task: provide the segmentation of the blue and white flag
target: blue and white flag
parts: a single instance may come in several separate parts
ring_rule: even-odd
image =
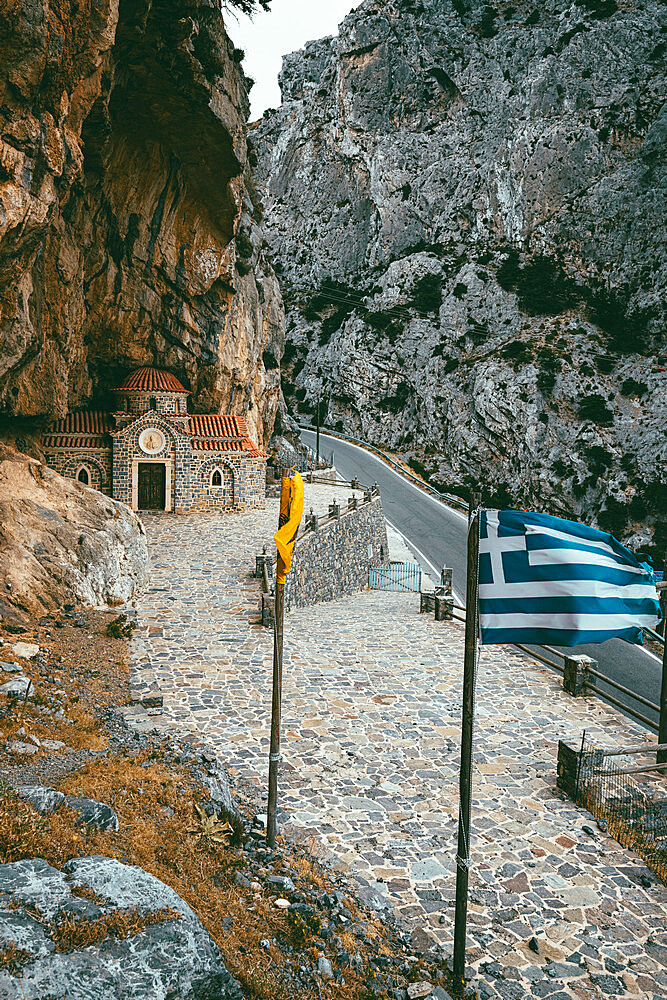
[[[614,636],[640,643],[642,627],[655,628],[660,612],[653,571],[610,535],[582,524],[548,515],[522,511],[484,510],[480,518],[479,594],[481,642],[485,644],[518,642],[567,646],[602,642]]]

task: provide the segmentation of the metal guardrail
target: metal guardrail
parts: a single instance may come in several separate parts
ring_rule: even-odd
[[[431,493],[438,499],[467,511],[469,505],[462,498],[452,494],[442,493],[428,483],[411,473],[380,449],[360,439],[335,431],[320,428],[320,432],[332,437],[336,437],[358,445],[380,457],[395,470],[421,488]],[[317,428],[313,425],[307,424],[300,424],[300,428],[316,432]]]

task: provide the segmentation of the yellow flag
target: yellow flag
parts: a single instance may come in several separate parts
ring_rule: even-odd
[[[286,583],[286,575],[290,571],[292,556],[298,529],[303,514],[304,492],[303,480],[299,473],[295,471],[294,478],[281,478],[281,492],[279,528],[274,537],[278,552],[276,582],[282,584]]]

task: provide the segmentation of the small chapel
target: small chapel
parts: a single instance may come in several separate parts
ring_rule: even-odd
[[[56,471],[128,504],[134,510],[185,512],[203,510],[242,510],[264,506],[267,456],[251,439],[244,419],[239,416],[215,414],[189,414],[187,404],[189,392],[173,374],[157,368],[143,367],[131,373],[114,392],[117,403],[113,412],[93,411],[73,412],[55,423],[43,436],[42,442],[47,464]]]

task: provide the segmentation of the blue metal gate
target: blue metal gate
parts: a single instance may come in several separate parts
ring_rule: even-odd
[[[392,563],[375,566],[369,569],[369,588],[386,591],[411,592],[419,592],[421,588],[421,576],[422,572],[420,564],[415,562],[390,562]]]

